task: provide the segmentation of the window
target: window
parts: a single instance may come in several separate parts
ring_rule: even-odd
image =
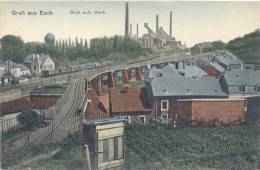
[[[103,144],[103,140],[99,140],[98,143],[98,162],[101,163],[103,162],[103,159],[104,155],[103,157],[104,153],[103,151],[104,147]]]
[[[168,114],[161,114],[161,118],[165,120],[168,119]]]
[[[243,85],[241,87],[241,92],[246,92],[246,87],[247,86]]]
[[[256,86],[256,92],[260,92],[260,86]]]
[[[116,137],[100,140],[98,142],[98,162],[99,164],[105,162],[113,161],[114,160],[118,160],[123,158],[123,138],[122,136],[118,136]]]
[[[168,100],[162,100],[161,103],[161,110],[164,111],[168,111],[169,104]]]
[[[104,139],[103,142],[103,162],[108,162],[109,160],[109,139]]]
[[[118,137],[115,137],[114,140],[114,160],[117,160],[118,158]]]
[[[123,120],[124,119],[126,123],[131,123],[131,119],[130,116],[123,116]]]
[[[145,116],[144,115],[140,115],[139,118],[140,122],[144,124],[146,120],[145,121]]]

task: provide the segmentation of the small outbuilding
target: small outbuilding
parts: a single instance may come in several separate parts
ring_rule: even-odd
[[[95,120],[86,120],[86,119],[82,121],[84,145],[86,146],[86,150],[87,158],[86,163],[89,169],[97,170],[108,169],[122,165],[124,158],[124,128],[125,124],[123,119],[114,117],[114,118],[103,119]],[[89,155],[89,160],[87,159]]]

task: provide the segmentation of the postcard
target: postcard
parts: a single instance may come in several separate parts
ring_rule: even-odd
[[[166,169],[260,169],[260,154],[260,131],[260,1],[49,1],[0,1],[0,131],[1,169],[65,170],[78,169],[98,170],[105,169],[157,170]]]

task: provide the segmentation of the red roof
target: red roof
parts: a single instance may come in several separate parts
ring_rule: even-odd
[[[219,77],[219,73],[214,67],[209,65],[205,65],[205,67],[204,65],[202,69],[210,76]]]
[[[99,100],[103,105],[107,112],[109,112],[109,95],[108,94],[99,96],[98,95],[99,99]]]
[[[85,118],[88,119],[101,119],[110,117],[105,107],[102,102],[101,103],[96,93],[93,88],[89,88],[88,91],[88,101],[85,113]]]
[[[144,87],[142,88],[129,88],[129,86],[127,91],[121,89],[115,88],[109,90],[110,98],[110,105],[111,113],[115,113],[138,112],[151,112],[152,110],[152,108],[149,103],[147,91]]]

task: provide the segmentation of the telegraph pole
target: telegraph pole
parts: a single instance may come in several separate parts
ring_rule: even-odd
[[[2,140],[3,142],[2,138],[3,140],[3,119],[2,118],[4,117],[1,116],[1,130],[0,135],[1,149],[1,154],[0,165],[0,169],[3,168],[5,168],[4,163],[5,159],[4,146]]]

